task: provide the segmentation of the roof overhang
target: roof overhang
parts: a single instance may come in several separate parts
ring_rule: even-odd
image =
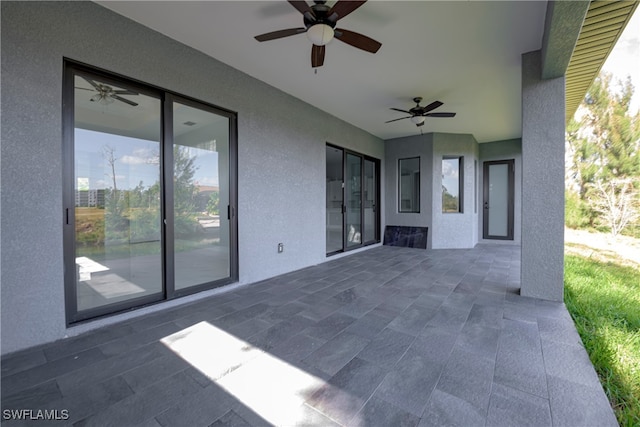
[[[587,2],[554,2],[555,5],[548,4],[555,9],[562,10],[579,7],[579,5],[562,5],[566,3],[588,3],[588,7],[565,75],[566,81],[565,97],[566,101],[566,121],[570,120],[611,52],[633,14],[638,4],[638,0],[608,1],[594,1]],[[545,36],[547,32],[545,28]]]

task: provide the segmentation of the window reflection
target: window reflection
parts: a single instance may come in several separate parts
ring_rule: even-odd
[[[399,212],[417,213],[420,212],[420,157],[415,158],[401,159],[399,161],[398,175],[399,187]]]

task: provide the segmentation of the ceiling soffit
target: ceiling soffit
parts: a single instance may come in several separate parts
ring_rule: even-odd
[[[633,14],[638,4],[637,0],[623,0],[621,1],[591,1],[566,73],[566,121],[570,120],[573,116],[579,105],[616,43]]]

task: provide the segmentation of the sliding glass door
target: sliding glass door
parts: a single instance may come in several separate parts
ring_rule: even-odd
[[[326,251],[328,255],[359,247],[380,241],[379,225],[380,221],[377,205],[379,196],[379,178],[378,173],[379,161],[360,154],[329,145],[327,145],[327,199],[326,203],[327,227]]]
[[[65,71],[65,166],[65,272],[67,317],[70,323],[153,303],[237,280],[237,230],[235,216],[235,119],[233,114],[149,87],[69,63]]]

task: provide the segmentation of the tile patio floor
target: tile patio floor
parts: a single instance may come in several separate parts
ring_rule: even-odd
[[[2,409],[41,409],[68,410],[69,419],[55,423],[34,421],[29,425],[122,426],[259,426],[266,425],[431,426],[453,425],[468,426],[616,426],[616,420],[564,305],[518,296],[520,252],[515,246],[481,245],[471,250],[421,250],[383,246],[230,291],[219,295],[2,359]],[[2,423],[8,426],[26,424],[15,420]]]

